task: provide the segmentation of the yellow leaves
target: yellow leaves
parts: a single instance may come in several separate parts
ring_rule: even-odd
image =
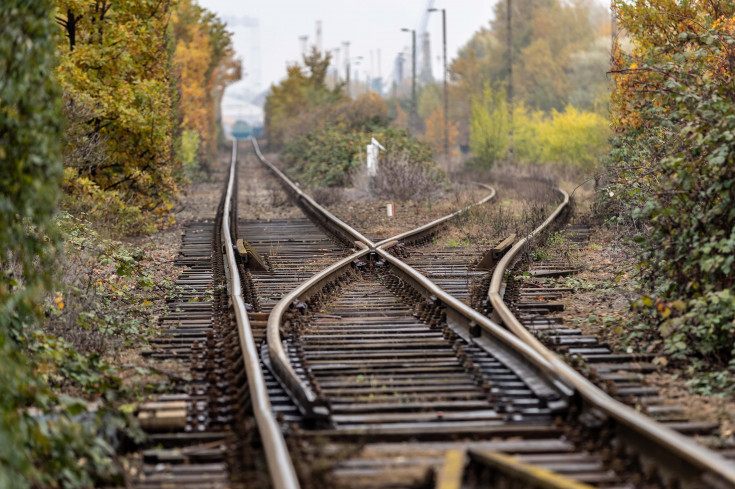
[[[62,292],[56,292],[56,297],[52,300],[55,305],[59,310],[63,310],[65,306],[64,302],[63,301],[63,296]]]
[[[422,139],[433,148],[436,154],[443,154],[444,136],[444,112],[441,107],[437,107],[426,120],[426,129]],[[452,153],[458,152],[458,148],[457,144],[459,132],[458,123],[452,121],[448,121],[448,145]]]

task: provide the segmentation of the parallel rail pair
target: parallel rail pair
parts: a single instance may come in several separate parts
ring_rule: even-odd
[[[611,418],[622,435],[637,442],[645,451],[674,469],[684,484],[696,487],[699,482],[718,487],[735,487],[735,470],[722,458],[685,437],[666,428],[609,397],[562,361],[524,328],[503,302],[501,293],[504,274],[513,264],[532,239],[557,220],[569,203],[569,196],[560,190],[563,200],[544,223],[514,246],[497,265],[492,278],[488,299],[507,329],[459,301],[389,252],[397,243],[418,240],[436,232],[438,227],[467,208],[421,227],[375,243],[328,212],[264,158],[257,144],[252,141],[256,155],[275,175],[304,211],[308,215],[346,244],[358,248],[356,252],[320,272],[283,297],[270,314],[267,327],[268,363],[282,385],[292,397],[305,418],[328,423],[330,419],[330,406],[305,382],[297,375],[284,350],[280,332],[285,314],[296,301],[304,302],[350,268],[354,262],[372,255],[388,264],[393,272],[427,299],[440,302],[447,312],[447,321],[455,332],[467,341],[492,351],[494,355],[524,359],[524,368],[532,370],[543,382],[529,387],[552,406],[562,407],[576,395],[590,408],[601,411]],[[238,272],[232,231],[233,193],[237,159],[236,147],[234,143],[222,232],[229,269],[231,292],[253,403],[253,408],[274,488],[298,488],[299,484],[280,428],[273,415],[267,394],[259,357],[249,324]],[[478,204],[488,202],[494,196],[492,192]]]

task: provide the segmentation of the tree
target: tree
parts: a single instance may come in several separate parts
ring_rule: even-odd
[[[322,112],[345,98],[343,86],[339,84],[331,90],[326,83],[326,74],[331,58],[330,53],[321,53],[314,47],[312,52],[303,58],[304,66],[290,65],[287,69],[287,76],[279,85],[272,85],[271,92],[266,99],[265,108],[265,129],[269,144],[274,147],[280,147],[285,141],[304,134],[324,123],[319,121]]]
[[[433,149],[435,154],[443,154],[444,146],[444,112],[442,107],[438,105],[426,120],[426,130],[422,139],[427,144]],[[454,156],[457,152],[458,124],[455,122],[450,122],[448,129],[448,145],[450,149],[450,155]]]
[[[130,209],[133,214],[155,210],[166,212],[177,189],[176,176],[179,169],[173,155],[174,132],[173,83],[170,74],[170,40],[166,35],[170,4],[166,1],[131,0],[124,2],[105,0],[57,0],[57,21],[64,30],[65,37],[59,45],[60,61],[56,71],[67,101],[68,134],[83,134],[90,142],[105,141],[98,151],[89,151],[81,165],[67,167],[65,186],[69,192],[78,191],[76,198],[84,199],[89,192],[98,194],[100,200],[113,200],[121,210]],[[65,147],[66,154],[74,150],[68,143]]]
[[[576,108],[591,109],[599,96],[606,93],[608,83],[604,76],[608,65],[594,65],[598,70],[595,77],[579,78],[570,74],[579,72],[578,64],[585,60],[580,54],[591,52],[609,59],[609,33],[604,36],[605,43],[597,44],[595,40],[605,34],[600,26],[609,22],[603,7],[591,1],[562,2],[558,0],[514,0],[513,31],[514,89],[515,99],[523,102],[532,110],[562,110],[572,99],[572,92],[581,104]],[[458,111],[468,119],[470,100],[483,92],[486,81],[496,86],[507,82],[507,35],[506,16],[507,2],[496,2],[494,19],[490,23],[490,28],[480,29],[460,51],[458,57],[451,62],[450,73],[453,81],[457,86],[452,98],[454,104],[459,104]],[[580,91],[589,92],[590,96],[580,96]]]
[[[707,378],[716,383],[714,388],[733,390],[732,374],[735,370],[735,351],[732,340],[735,329],[735,254],[735,199],[732,189],[735,184],[735,54],[735,4],[724,1],[677,2],[672,0],[616,2],[619,24],[630,34],[634,49],[628,54],[618,47],[615,54],[616,89],[613,98],[613,127],[616,132],[615,146],[608,169],[607,184],[599,196],[599,208],[611,213],[630,215],[643,222],[645,229],[639,238],[643,253],[640,265],[643,278],[650,292],[636,304],[639,324],[636,334],[669,359],[684,362],[690,373],[713,366],[720,371],[707,376],[697,374],[696,378],[708,388]]]
[[[48,12],[53,10],[48,1],[35,2],[9,1],[0,5],[0,18],[5,26],[5,33],[0,40],[0,152],[0,160],[3,170],[0,174],[0,349],[2,358],[15,359],[14,346],[25,322],[32,322],[36,316],[41,294],[50,284],[53,254],[58,234],[52,218],[60,193],[61,159],[59,141],[61,130],[59,91],[53,72],[56,61],[53,43],[55,30]],[[2,444],[1,450],[13,446]]]
[[[180,94],[179,107],[182,136],[182,144],[198,146],[198,159],[206,164],[216,157],[218,108],[226,85],[240,78],[241,70],[239,61],[235,59],[231,43],[231,35],[222,21],[190,0],[180,0],[174,11],[172,23],[176,47],[173,58],[174,69],[177,75]],[[185,166],[191,162],[184,161]]]
[[[485,169],[488,169],[497,162],[506,157],[509,146],[508,134],[510,125],[505,94],[504,90],[494,90],[487,84],[481,96],[474,99],[472,103],[472,110],[470,140],[470,147],[476,158],[475,165]]]

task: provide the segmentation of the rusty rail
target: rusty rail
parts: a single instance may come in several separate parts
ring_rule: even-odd
[[[274,418],[257,350],[248,318],[237,264],[231,230],[231,217],[233,213],[233,190],[237,176],[237,141],[233,139],[233,146],[222,228],[222,239],[224,244],[232,304],[234,310],[252,402],[252,406],[264,450],[273,487],[277,489],[296,489],[300,487],[288,449],[278,423]]]
[[[501,290],[505,272],[511,268],[521,252],[529,246],[531,239],[546,230],[562,213],[569,204],[569,195],[559,188],[563,200],[542,224],[527,236],[516,243],[497,265],[491,280],[488,296],[495,312],[505,326],[515,335],[546,360],[551,372],[564,383],[575,390],[588,405],[598,409],[615,421],[617,429],[626,437],[634,439],[639,447],[645,447],[646,454],[656,457],[663,465],[677,473],[684,487],[696,487],[705,482],[717,487],[735,487],[735,467],[718,454],[698,444],[691,439],[668,428],[607,395],[542,344],[531,332],[524,327],[503,301]]]
[[[450,295],[411,267],[389,253],[386,249],[394,245],[399,240],[412,239],[427,233],[475,206],[484,204],[494,198],[496,192],[493,188],[485,186],[490,192],[485,198],[473,204],[418,228],[392,237],[375,244],[353,229],[340,221],[321,207],[264,158],[255,141],[252,142],[260,160],[269,167],[298,198],[336,223],[338,227],[348,233],[365,248],[343,259],[306,281],[278,302],[268,319],[267,334],[269,349],[269,361],[280,382],[296,402],[302,414],[314,420],[329,421],[329,404],[320,398],[309,383],[300,377],[290,364],[281,338],[281,328],[285,320],[284,316],[293,304],[305,301],[328,283],[351,267],[353,262],[370,254],[377,255],[391,265],[392,269],[425,297],[439,300],[446,308],[455,332],[468,341],[476,343],[500,358],[513,359],[509,367],[526,377],[531,371],[543,381],[529,387],[541,398],[545,399],[552,408],[566,406],[571,390],[546,374],[551,369],[543,358],[497,324]]]

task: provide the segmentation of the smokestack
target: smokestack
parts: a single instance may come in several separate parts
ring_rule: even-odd
[[[423,82],[432,82],[433,78],[431,62],[431,58],[430,37],[428,32],[425,32],[423,36],[422,45],[422,64],[420,77]]]
[[[315,45],[319,53],[320,52],[322,51],[322,21],[317,19],[316,24],[316,30]]]

